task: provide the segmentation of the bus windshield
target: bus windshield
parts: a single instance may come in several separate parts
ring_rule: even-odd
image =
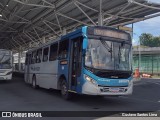
[[[0,69],[10,69],[11,67],[11,55],[7,53],[3,52],[4,53],[0,52]]]
[[[112,70],[130,71],[131,69],[131,45],[124,42],[115,42],[107,40],[89,39],[88,42],[88,46],[86,50],[85,59],[85,66],[88,67],[97,69]]]

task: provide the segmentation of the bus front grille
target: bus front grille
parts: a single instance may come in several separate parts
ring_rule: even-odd
[[[100,88],[100,91],[103,92],[109,92],[113,93],[113,91],[111,91],[109,87],[103,87],[105,88]],[[125,88],[118,88],[118,91],[115,92],[122,92],[120,93],[125,92],[129,89]]]
[[[97,85],[100,87],[111,87],[109,88],[114,87],[114,88],[117,87],[128,87],[128,85],[115,86],[109,86],[101,85]]]
[[[5,70],[0,70],[0,73],[5,73],[7,71]]]

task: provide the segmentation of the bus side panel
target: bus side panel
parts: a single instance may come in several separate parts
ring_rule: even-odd
[[[57,76],[58,72],[57,74],[58,70],[58,60],[54,61],[53,61],[41,63],[36,65],[36,68],[40,70],[36,73],[37,86],[38,84],[39,86],[44,88],[51,89],[49,88],[57,89]]]
[[[58,65],[58,78],[59,78],[63,75],[68,83],[68,72],[69,60],[67,59],[63,60],[59,60]],[[60,64],[64,61],[68,62],[66,63],[68,64]]]

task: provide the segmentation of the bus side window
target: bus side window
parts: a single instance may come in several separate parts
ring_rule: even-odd
[[[47,47],[48,48],[44,48],[43,51],[43,62],[49,61],[48,60],[48,58],[49,48]]]
[[[34,64],[36,61],[36,51],[34,51],[33,53],[32,51],[32,55],[31,64]]]
[[[58,47],[58,43],[51,45],[50,48],[50,55],[49,60],[52,61],[53,61],[57,59],[57,53]]]
[[[40,63],[41,62],[42,54],[42,49],[38,49],[40,50],[37,50],[36,59],[36,63]]]
[[[64,40],[60,42],[59,47],[59,59],[66,59],[68,54],[68,52],[69,40],[67,39],[68,40]]]

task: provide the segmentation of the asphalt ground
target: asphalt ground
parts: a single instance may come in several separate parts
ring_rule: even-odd
[[[16,77],[14,76],[12,81],[0,81],[0,111],[98,111],[96,112],[103,111],[117,111],[115,112],[121,111],[147,111],[160,111],[160,79],[143,79],[134,83],[134,90],[132,95],[128,96],[113,97],[109,96],[101,97],[96,96],[80,95],[75,95],[73,99],[69,101],[67,101],[61,98],[60,92],[56,90],[49,90],[40,88],[35,90],[30,85],[26,84],[25,83],[23,78],[21,77]],[[89,119],[101,119],[98,117],[92,117]],[[114,116],[115,113],[112,115],[110,116]]]

